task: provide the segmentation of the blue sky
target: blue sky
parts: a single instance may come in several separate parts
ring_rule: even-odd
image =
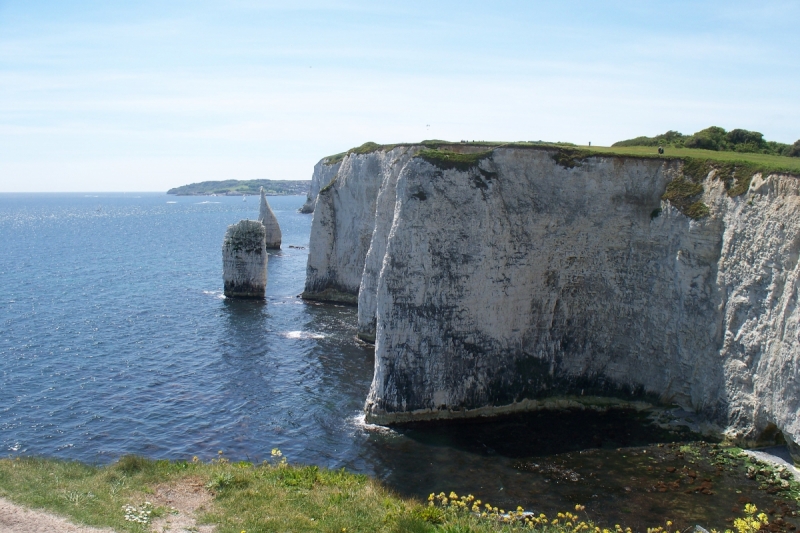
[[[139,1],[0,1],[0,191],[160,191],[189,182],[223,179],[309,179],[316,160],[366,142],[404,142],[435,138],[453,140],[544,140],[607,145],[622,139],[674,129],[688,134],[711,125],[761,131],[767,139],[790,143],[800,138],[799,2],[466,2],[373,2]]]

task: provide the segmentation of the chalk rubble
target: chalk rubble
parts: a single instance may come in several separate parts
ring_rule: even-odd
[[[224,292],[225,296],[231,298],[264,298],[267,281],[267,269],[268,257],[266,249],[266,230],[260,221],[243,220],[236,224],[227,227],[222,249],[223,255],[223,270]]]
[[[281,249],[282,234],[279,224],[275,215],[268,203],[266,197],[263,187],[260,188],[260,208],[258,221],[264,225],[266,236],[266,249]]]

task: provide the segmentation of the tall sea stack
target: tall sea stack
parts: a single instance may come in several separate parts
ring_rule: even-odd
[[[264,226],[266,238],[266,249],[280,249],[282,238],[281,230],[276,217],[274,213],[271,209],[267,201],[263,187],[261,187],[260,194],[260,208],[258,221]]]
[[[228,227],[223,244],[223,269],[224,291],[225,296],[231,298],[264,298],[267,281],[267,268],[268,256],[266,252],[266,233],[264,225],[260,221],[243,220],[238,223]]]

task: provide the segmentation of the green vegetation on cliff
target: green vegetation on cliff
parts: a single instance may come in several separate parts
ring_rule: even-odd
[[[800,176],[800,141],[790,145],[765,141],[761,133],[738,129],[727,132],[721,128],[712,127],[688,137],[673,130],[653,138],[641,137],[616,143],[610,147],[584,146],[561,142],[524,141],[507,143],[500,142],[472,141],[451,142],[442,140],[428,140],[417,143],[402,143],[385,145],[369,142],[345,152],[329,157],[327,161],[340,161],[348,154],[366,154],[381,150],[389,150],[399,147],[424,146],[415,156],[443,169],[467,170],[492,155],[492,151],[502,147],[553,151],[553,159],[564,168],[580,167],[593,156],[614,156],[654,159],[669,161],[679,160],[683,162],[683,174],[669,184],[662,198],[669,201],[684,214],[694,219],[702,219],[710,214],[710,208],[700,200],[703,192],[702,182],[711,171],[715,171],[714,178],[723,181],[730,197],[740,196],[748,190],[752,177],[758,173],[765,175],[776,173]],[[658,153],[658,146],[665,148],[663,154]]]
[[[263,187],[267,195],[306,195],[311,181],[303,180],[274,180],[264,179],[262,180],[232,180],[200,182],[182,186],[168,190],[166,194],[181,196],[202,196],[214,195],[223,196],[256,195],[260,194],[260,188]]]
[[[491,155],[491,150],[469,153],[462,153],[446,150],[426,148],[420,151],[416,156],[442,169],[450,169],[467,170],[471,167],[476,166],[480,160],[487,158]]]
[[[721,127],[713,126],[690,135],[685,135],[672,130],[654,137],[643,136],[615,143],[611,147],[640,146],[659,146],[677,148],[701,149],[715,151],[763,154],[792,157],[800,157],[800,139],[792,145],[765,140],[760,132],[738,129],[727,131]]]

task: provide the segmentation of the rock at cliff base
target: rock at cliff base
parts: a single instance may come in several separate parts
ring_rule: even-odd
[[[260,191],[260,208],[258,221],[265,227],[266,241],[266,249],[280,249],[281,245],[282,237],[280,226],[274,213],[268,203],[266,197],[263,186]]]
[[[224,292],[225,296],[231,298],[264,298],[267,281],[267,268],[268,256],[266,250],[266,231],[264,226],[260,221],[243,220],[238,223],[228,227],[223,244],[223,270]]]

